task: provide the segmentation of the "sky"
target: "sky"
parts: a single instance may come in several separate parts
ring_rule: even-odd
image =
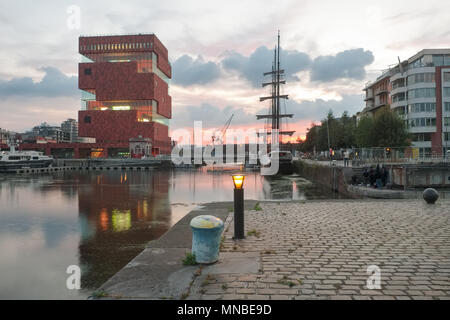
[[[0,52],[0,128],[22,132],[42,122],[58,125],[67,118],[77,118],[77,112],[81,107],[77,73],[81,57],[78,53],[78,36],[83,35],[154,33],[168,49],[173,76],[170,85],[169,93],[172,97],[173,118],[170,122],[170,130],[193,127],[193,121],[202,120],[204,128],[221,128],[229,117],[234,114],[231,127],[263,127],[263,121],[256,121],[255,115],[266,113],[269,107],[268,102],[259,102],[259,97],[269,95],[267,88],[262,88],[263,72],[270,71],[278,29],[281,34],[281,63],[286,72],[287,83],[283,88],[283,94],[289,94],[289,100],[282,104],[282,109],[294,114],[288,129],[296,131],[296,136],[303,137],[311,123],[320,121],[331,110],[338,117],[346,110],[351,115],[364,109],[363,90],[366,83],[375,79],[382,71],[396,64],[398,57],[405,60],[424,48],[450,48],[450,2],[430,0],[426,1],[344,1],[296,1],[284,0],[270,1],[252,0],[248,1],[142,0],[115,1],[53,0],[1,0],[0,5],[0,37],[2,41]],[[79,11],[79,24],[74,19]]]

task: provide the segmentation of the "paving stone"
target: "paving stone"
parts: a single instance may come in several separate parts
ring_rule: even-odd
[[[245,232],[259,230],[260,238],[250,237],[235,242],[232,238],[234,228],[227,228],[222,253],[242,254],[242,259],[249,255],[259,261],[259,268],[250,272],[231,274],[217,271],[215,282],[204,286],[205,297],[216,297],[222,284],[226,284],[228,289],[222,293],[222,298],[263,297],[273,299],[442,299],[450,297],[450,217],[445,210],[450,204],[449,199],[440,199],[434,206],[427,206],[420,200],[372,200],[287,202],[283,203],[261,202],[262,211],[245,211]],[[381,270],[381,290],[367,290],[367,267],[371,265],[378,265]],[[280,283],[281,279],[295,283],[294,288]],[[231,263],[227,268],[232,269]]]

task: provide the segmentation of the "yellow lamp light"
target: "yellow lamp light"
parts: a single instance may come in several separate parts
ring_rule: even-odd
[[[242,189],[245,177],[244,175],[233,175],[232,177],[234,185],[236,189]]]

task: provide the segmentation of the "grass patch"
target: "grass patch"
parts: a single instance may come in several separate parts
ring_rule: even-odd
[[[267,254],[274,254],[277,253],[273,250],[266,250],[262,253]]]
[[[185,300],[189,295],[189,292],[184,292],[186,293],[183,293],[180,297],[181,300]]]
[[[278,280],[278,284],[279,283],[283,285],[286,285],[290,287],[292,287],[296,285],[296,283],[291,280],[286,276],[283,276],[283,278]]]
[[[208,274],[205,278],[201,284],[201,288],[202,287],[206,286],[211,283],[211,281],[215,280],[214,276],[210,274]]]
[[[92,297],[95,298],[99,298],[106,297],[109,295],[104,291],[96,291],[92,293]]]
[[[224,290],[225,291],[228,287],[226,284],[224,284],[221,286],[222,290]]]
[[[224,246],[225,236],[226,235],[222,235],[220,243],[219,250],[222,250]]]
[[[260,237],[260,232],[254,229],[247,232],[248,237],[249,236],[254,236],[258,238]]]
[[[184,258],[182,262],[183,264],[184,265],[195,265],[197,264],[195,254],[190,253],[186,253],[186,255],[185,260]]]
[[[254,211],[261,211],[263,210],[262,207],[261,207],[259,202],[256,202],[256,203],[253,208]]]

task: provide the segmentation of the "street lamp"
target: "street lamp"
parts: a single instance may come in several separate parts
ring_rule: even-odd
[[[245,178],[245,176],[241,174],[232,175],[234,187],[234,239],[241,239],[245,238],[244,235],[244,192],[243,185]]]

